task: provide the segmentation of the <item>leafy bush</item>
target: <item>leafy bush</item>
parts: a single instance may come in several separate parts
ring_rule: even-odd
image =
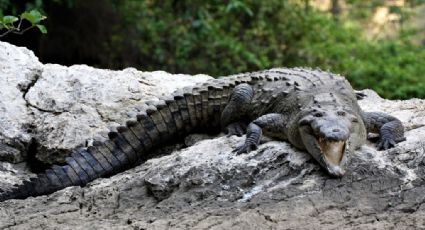
[[[353,85],[359,88],[372,88],[382,96],[389,98],[398,98],[425,97],[425,67],[420,60],[425,60],[425,51],[419,49],[408,42],[402,41],[378,41],[374,42],[349,44],[338,44],[334,47],[326,49],[321,49],[317,46],[310,46],[309,53],[315,57],[309,64],[321,66],[322,68],[329,69],[335,72],[341,73],[347,77]],[[320,52],[323,56],[313,54]],[[320,60],[321,56],[324,59]]]
[[[14,10],[34,9],[45,10],[50,19],[46,24],[51,34],[40,39],[36,53],[44,61],[66,64],[83,63],[105,68],[121,68],[130,66],[145,70],[155,70],[162,69],[170,72],[191,74],[202,73],[218,76],[282,66],[288,67],[301,66],[319,67],[346,76],[356,88],[371,88],[386,98],[405,98],[418,97],[425,98],[425,66],[421,63],[425,56],[424,45],[413,45],[404,30],[396,39],[368,40],[364,38],[361,26],[372,15],[373,9],[389,2],[384,0],[338,0],[349,5],[351,11],[347,17],[333,17],[329,14],[315,10],[308,3],[313,0],[273,0],[263,1],[251,0],[169,1],[135,0],[122,1],[116,0],[28,0],[19,4],[8,0],[0,0],[0,13],[5,9],[13,15]],[[403,20],[407,20],[412,12],[394,6],[391,10],[401,15]],[[404,0],[410,5],[424,4],[425,0]]]
[[[420,61],[425,59],[425,49],[410,42],[407,36],[402,36],[395,40],[383,40],[369,41],[362,38],[360,28],[356,27],[349,23],[343,24],[334,22],[320,23],[315,22],[316,26],[321,26],[320,34],[308,34],[312,37],[304,37],[302,43],[298,59],[290,64],[292,66],[302,65],[315,66],[341,74],[347,77],[354,86],[358,88],[372,88],[383,97],[390,98],[398,98],[425,97],[425,65]]]
[[[425,66],[418,60],[424,60],[425,50],[421,47],[412,45],[407,39],[369,41],[363,38],[359,25],[352,21],[335,20],[322,12],[318,12],[301,3],[305,1],[282,1],[278,0],[262,1],[249,0],[245,1],[233,0],[225,1],[127,1],[118,3],[117,7],[126,23],[127,27],[118,29],[125,32],[114,37],[113,47],[121,47],[125,39],[131,39],[130,44],[141,68],[149,70],[163,69],[171,72],[198,73],[206,73],[216,76],[281,66],[305,66],[318,67],[345,75],[356,88],[372,88],[384,97],[393,98],[425,97]]]

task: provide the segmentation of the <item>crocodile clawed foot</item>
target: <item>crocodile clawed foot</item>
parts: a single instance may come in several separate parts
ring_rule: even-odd
[[[380,138],[377,144],[378,151],[379,150],[386,150],[395,147],[397,143],[407,140],[406,139],[405,137],[397,138],[395,138],[391,136],[392,137],[386,137]]]
[[[255,144],[246,143],[242,145],[235,148],[232,152],[236,152],[237,155],[239,155],[243,153],[248,153],[257,149],[258,149],[258,145],[254,143]]]
[[[404,141],[405,139],[404,137],[402,138],[397,139],[395,138],[391,135],[392,136],[383,137],[379,138],[377,145],[378,150],[386,150],[395,147],[395,145],[399,142]]]
[[[392,148],[396,145],[396,143],[393,139],[387,138],[389,139],[380,139],[377,145],[378,150],[386,150]]]
[[[245,134],[246,132],[246,124],[242,122],[235,122],[230,124],[226,127],[225,131],[228,137],[229,136],[235,135],[237,136],[241,136]]]
[[[394,139],[395,138],[386,137],[388,138],[380,138],[377,145],[379,151],[380,150],[386,150],[394,147],[397,143]]]

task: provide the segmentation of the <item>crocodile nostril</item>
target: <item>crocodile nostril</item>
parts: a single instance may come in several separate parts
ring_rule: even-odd
[[[338,129],[334,129],[331,131],[336,132],[340,132],[340,130]]]

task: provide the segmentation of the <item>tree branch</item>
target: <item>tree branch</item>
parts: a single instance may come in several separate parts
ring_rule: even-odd
[[[2,34],[0,34],[0,38],[1,38],[11,33],[21,35],[27,31],[35,27],[35,25],[31,25],[31,26],[24,29],[25,30],[20,31],[21,23],[22,23],[22,19],[20,19],[18,26],[10,29],[10,30],[7,31]]]

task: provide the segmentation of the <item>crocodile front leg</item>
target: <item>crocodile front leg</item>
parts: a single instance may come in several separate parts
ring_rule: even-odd
[[[400,120],[394,117],[384,113],[378,112],[364,112],[362,115],[364,123],[368,132],[379,133],[379,139],[376,147],[380,150],[385,150],[393,147],[399,142],[406,140],[404,136],[404,128]]]
[[[250,85],[244,83],[236,86],[233,91],[228,103],[224,109],[221,115],[221,124],[223,131],[229,135],[234,135],[241,136],[245,133],[247,124],[246,119],[247,115],[246,113],[247,109],[250,105],[254,94],[254,91]]]
[[[286,139],[286,124],[284,116],[282,114],[273,113],[267,114],[260,117],[255,120],[249,124],[247,131],[246,139],[244,144],[238,147],[233,151],[238,154],[247,153],[253,150],[257,149],[259,143],[263,132],[267,136],[280,139]]]

